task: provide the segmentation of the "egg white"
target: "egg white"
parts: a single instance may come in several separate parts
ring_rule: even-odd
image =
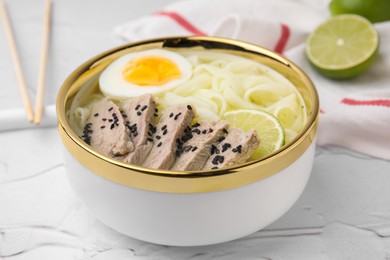
[[[152,49],[150,50],[136,52],[124,55],[113,62],[103,71],[99,79],[100,90],[107,96],[119,98],[127,98],[134,97],[149,93],[155,93],[168,90],[184,82],[190,78],[192,74],[192,65],[182,56],[173,52],[161,49]],[[181,72],[181,77],[179,78],[158,86],[140,86],[129,82],[125,80],[122,74],[123,70],[129,62],[137,58],[146,55],[155,55],[164,57],[174,62]]]

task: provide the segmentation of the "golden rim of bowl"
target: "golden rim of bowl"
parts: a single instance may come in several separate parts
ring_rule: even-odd
[[[313,142],[317,133],[319,110],[319,101],[317,92],[314,85],[307,75],[297,66],[289,60],[274,52],[255,45],[235,40],[212,37],[173,37],[169,38],[161,38],[138,42],[124,45],[101,54],[89,60],[77,68],[64,82],[58,94],[56,103],[58,119],[58,129],[64,145],[70,154],[82,165],[97,175],[119,184],[139,189],[159,192],[180,193],[190,193],[207,192],[230,189],[258,181],[277,173],[287,167],[300,157]],[[80,139],[73,131],[68,123],[66,116],[66,110],[70,101],[88,78],[93,75],[96,68],[107,66],[113,60],[127,52],[138,51],[153,48],[188,49],[193,47],[214,51],[220,51],[254,59],[276,70],[292,82],[300,90],[306,104],[309,108],[308,119],[304,128],[295,139],[267,157],[237,166],[215,170],[183,172],[166,170],[157,170],[124,163],[99,153]],[[69,172],[69,174],[79,174],[76,172]]]

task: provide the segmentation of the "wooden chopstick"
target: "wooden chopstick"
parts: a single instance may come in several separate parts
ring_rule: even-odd
[[[51,0],[46,0],[45,3],[44,19],[43,24],[42,38],[41,53],[39,70],[37,88],[36,100],[35,113],[35,118],[34,123],[38,125],[40,124],[43,112],[44,106],[44,102],[45,82],[46,76],[47,58],[48,54],[49,36],[50,31],[51,5]]]
[[[3,0],[0,0],[0,15],[2,19],[5,29],[8,44],[11,50],[11,55],[13,62],[16,75],[25,111],[26,111],[27,117],[30,122],[33,122],[34,116],[33,110],[29,96],[28,91],[23,74],[19,56],[18,52],[11,26],[8,15]]]

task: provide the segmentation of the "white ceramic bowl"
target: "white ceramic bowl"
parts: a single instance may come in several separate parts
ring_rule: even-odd
[[[207,37],[186,37],[157,39],[129,44],[104,53],[88,61],[76,69],[67,79],[60,90],[57,101],[58,127],[65,148],[64,153],[65,163],[70,183],[77,195],[98,219],[119,232],[138,239],[159,244],[181,246],[193,246],[214,244],[232,240],[248,235],[265,227],[283,215],[296,201],[306,186],[313,164],[319,112],[319,103],[317,93],[313,84],[306,74],[290,61],[275,53],[257,46],[232,40]],[[256,60],[276,70],[292,82],[301,93],[308,109],[308,121],[303,130],[294,140],[266,158],[235,167],[210,171],[188,172],[160,171],[122,163],[97,152],[87,145],[74,133],[69,124],[67,115],[73,104],[83,95],[89,94],[102,70],[116,58],[126,53],[153,48],[185,49],[192,48],[224,52]]]

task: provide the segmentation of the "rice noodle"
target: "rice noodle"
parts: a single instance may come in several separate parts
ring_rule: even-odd
[[[286,138],[286,142],[291,141],[302,128],[306,120],[306,108],[302,98],[296,88],[285,77],[268,67],[256,62],[236,56],[214,52],[190,51],[179,52],[189,60],[193,66],[193,75],[188,81],[169,92],[161,92],[156,95],[162,107],[185,103],[195,106],[198,112],[198,116],[200,120],[204,119],[208,120],[218,118],[223,119],[223,114],[231,110],[240,109],[256,109],[265,111],[277,117],[285,130]]]

